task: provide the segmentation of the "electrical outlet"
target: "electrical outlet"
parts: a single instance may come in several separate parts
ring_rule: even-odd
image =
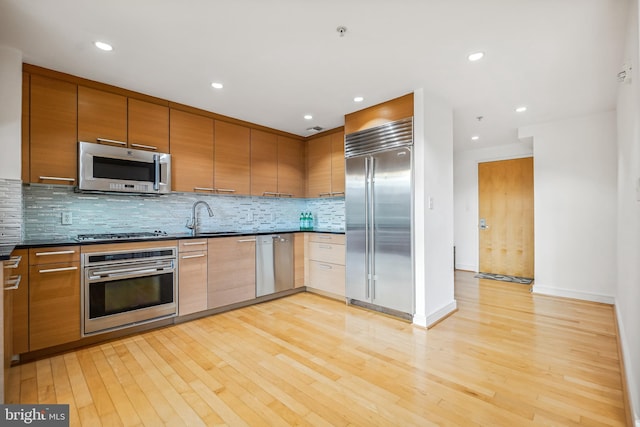
[[[72,225],[72,212],[68,211],[64,211],[66,212],[62,212],[61,217],[61,221],[62,225]]]
[[[253,213],[251,212],[250,211],[247,215],[247,220],[248,222],[252,222],[254,218],[253,217]]]

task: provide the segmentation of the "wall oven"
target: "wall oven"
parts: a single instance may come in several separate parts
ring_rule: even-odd
[[[147,151],[85,142],[79,142],[78,151],[78,186],[79,190],[140,193],[169,193],[171,189],[171,154]]]
[[[177,312],[177,271],[176,267],[177,247],[160,247],[157,248],[86,253],[82,256],[83,279],[82,288],[82,330],[83,336],[114,330],[176,316]]]

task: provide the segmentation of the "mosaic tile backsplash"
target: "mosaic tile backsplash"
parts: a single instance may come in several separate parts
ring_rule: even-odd
[[[22,214],[22,185],[20,180],[0,179],[0,242],[4,241],[8,242],[11,241],[16,242],[20,240],[21,236]]]
[[[189,232],[185,225],[191,216],[193,204],[199,200],[207,201],[215,214],[210,218],[204,205],[198,206],[199,231],[226,231],[257,232],[299,229],[300,212],[312,212],[314,219],[314,228],[319,229],[340,231],[345,229],[344,198],[310,199],[295,199],[178,193],[156,196],[116,195],[77,193],[71,187],[33,184],[24,184],[22,189],[23,240],[66,239],[80,234],[97,233],[108,233],[161,230],[171,234]],[[62,225],[62,213],[71,214],[71,225]],[[0,195],[3,205],[8,198]]]

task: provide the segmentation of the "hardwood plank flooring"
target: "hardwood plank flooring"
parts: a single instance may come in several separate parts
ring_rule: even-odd
[[[625,412],[613,308],[607,305],[529,294],[529,286],[473,278],[473,273],[456,271],[456,299],[460,310],[429,330],[306,292],[301,294],[117,340],[13,367],[9,370],[7,403],[69,403],[71,425],[102,426],[289,426],[426,426],[433,425],[486,426],[625,426]]]

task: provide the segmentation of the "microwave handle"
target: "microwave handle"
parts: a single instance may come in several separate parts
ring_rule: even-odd
[[[160,181],[160,157],[158,154],[154,154],[153,156],[155,172],[154,182],[153,187],[154,191],[159,191]]]

